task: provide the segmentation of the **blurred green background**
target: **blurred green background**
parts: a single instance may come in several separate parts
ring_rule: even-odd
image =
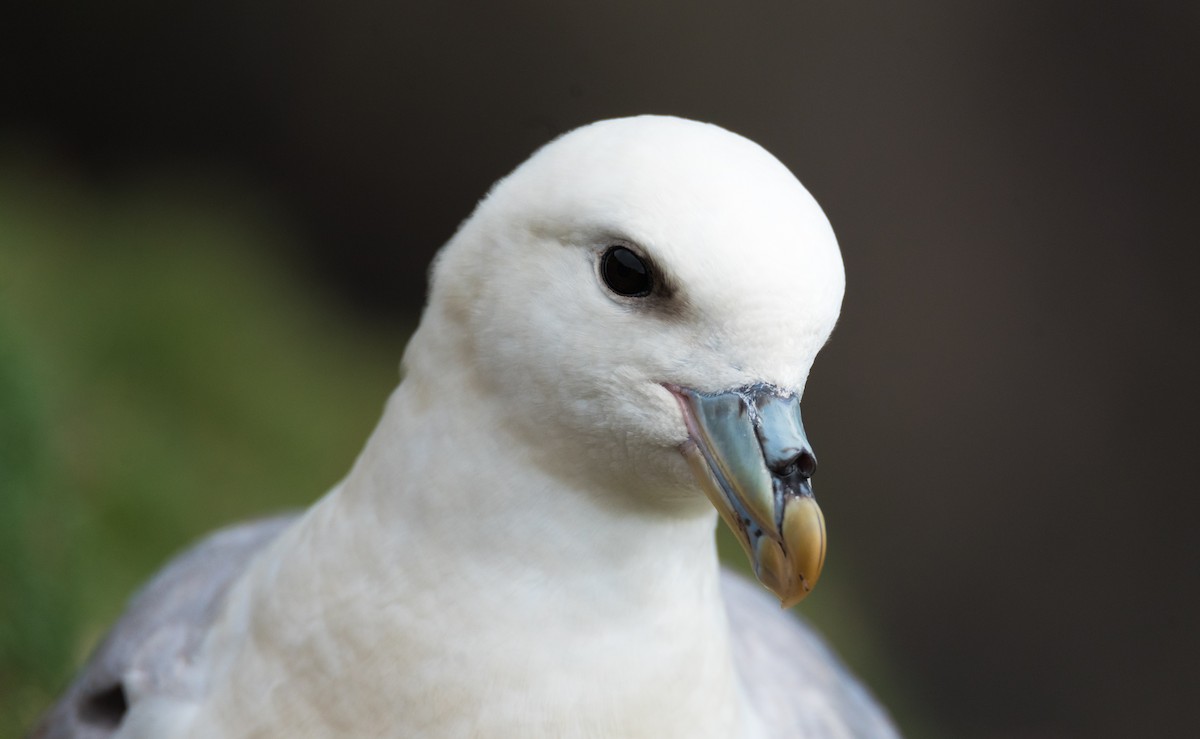
[[[185,0],[109,3],[15,3],[0,24],[0,491],[0,737],[14,736],[55,694],[134,589],[173,552],[219,524],[310,503],[343,474],[378,416],[423,299],[428,261],[490,185],[554,135],[596,119],[654,111],[711,121],[756,140],[796,172],[830,216],[847,264],[847,293],[840,324],[815,365],[804,398],[805,422],[822,464],[817,487],[832,539],[820,590],[801,606],[889,707],[909,737],[1003,738],[1191,736],[1200,670],[1200,504],[1193,467],[1200,436],[1200,264],[1195,213],[1200,194],[1200,5],[1184,0],[817,2],[482,2],[390,3],[379,0]]]
[[[395,380],[405,330],[369,326],[313,299],[305,284],[267,257],[286,235],[261,204],[213,183],[140,180],[96,191],[64,179],[53,163],[10,160],[0,167],[0,440],[0,640],[0,736],[16,736],[60,689],[134,589],[172,553],[204,532],[237,519],[309,503],[347,469]]]

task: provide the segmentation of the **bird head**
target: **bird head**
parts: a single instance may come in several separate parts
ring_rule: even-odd
[[[806,596],[816,581],[825,557],[825,523],[811,491],[816,459],[801,422],[799,401],[813,360],[835,326],[844,290],[843,266],[835,237],[820,207],[786,167],[759,145],[716,126],[669,117],[643,116],[595,123],[553,140],[495,186],[434,262],[428,315],[436,316],[439,345],[471,368],[469,381],[497,403],[505,433],[525,438],[538,453],[537,463],[557,474],[600,480],[595,493],[623,501],[634,510],[694,510],[714,506],[744,547],[760,580],[788,607]]]

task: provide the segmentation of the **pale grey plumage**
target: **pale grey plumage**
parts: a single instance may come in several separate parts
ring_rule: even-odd
[[[228,527],[213,533],[171,561],[131,599],[127,610],[106,636],[59,701],[44,716],[29,739],[107,739],[116,731],[127,704],[128,680],[134,675],[146,692],[186,697],[191,688],[183,670],[192,660],[212,622],[231,583],[243,572],[248,561],[296,518],[292,514]]]
[[[129,608],[106,636],[62,698],[45,715],[28,739],[108,739],[118,729],[126,682],[135,673],[146,691],[185,697],[192,688],[183,673],[212,622],[227,589],[252,558],[296,518],[293,514],[227,527],[213,533],[171,561],[131,599]],[[804,727],[805,735],[839,738],[883,739],[897,734],[883,710],[808,625],[787,613],[760,587],[729,571],[723,572],[722,586],[738,668],[749,698],[769,726]],[[780,738],[794,735],[790,728]]]
[[[723,599],[729,619],[736,665],[749,699],[767,726],[772,728],[780,739],[799,735],[840,739],[844,738],[881,739],[898,735],[886,713],[865,688],[846,668],[811,626],[786,611],[760,586],[728,570],[722,570]]]

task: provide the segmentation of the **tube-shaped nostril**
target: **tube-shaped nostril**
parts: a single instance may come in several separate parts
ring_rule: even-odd
[[[815,457],[809,449],[798,449],[792,454],[770,465],[771,471],[777,476],[787,478],[798,476],[806,480],[812,478],[816,472],[817,462]]]
[[[800,415],[799,398],[795,395],[783,395],[769,386],[755,386],[744,390],[754,415],[755,430],[765,462],[773,475],[791,484],[799,484],[808,480],[815,474],[817,463],[805,433]]]
[[[810,450],[804,448],[797,457],[795,464],[798,472],[803,478],[808,479],[813,477],[817,468],[817,460]]]

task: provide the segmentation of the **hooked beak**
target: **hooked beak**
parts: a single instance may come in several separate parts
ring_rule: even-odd
[[[745,549],[758,579],[779,597],[784,609],[799,603],[815,586],[825,559],[826,534],[823,516],[814,498],[810,481],[817,465],[802,424],[798,397],[773,386],[759,384],[712,395],[672,385],[664,385],[680,402],[690,438],[681,449],[702,489]]]

